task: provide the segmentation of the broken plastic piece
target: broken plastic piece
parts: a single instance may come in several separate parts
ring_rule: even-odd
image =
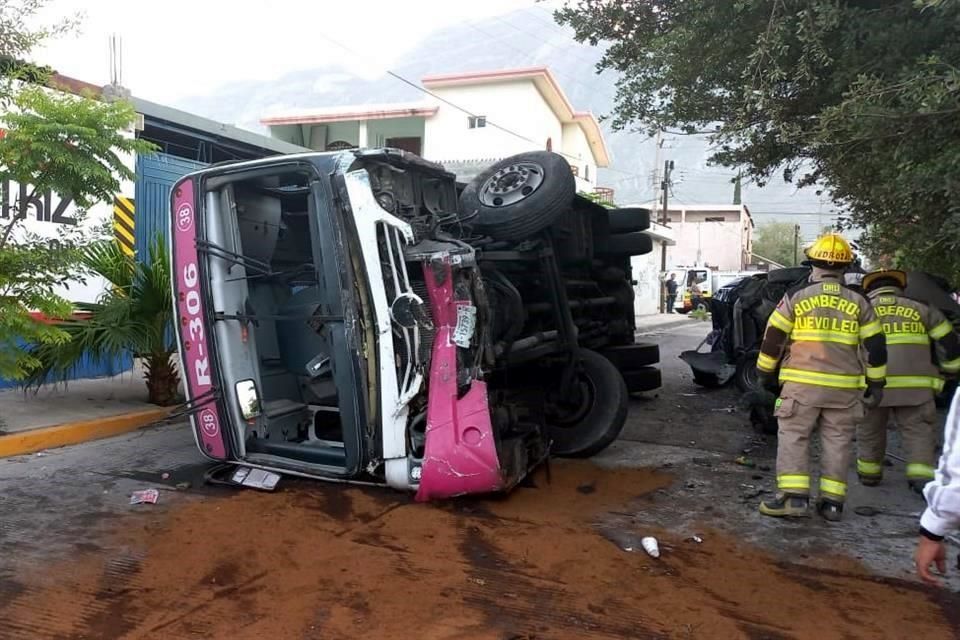
[[[647,554],[654,558],[659,558],[660,556],[659,544],[656,538],[651,536],[643,537],[640,543]]]
[[[231,477],[232,482],[239,485],[251,488],[268,491],[272,491],[276,488],[281,476],[278,474],[260,469],[240,466],[234,472]]]
[[[141,504],[153,504],[157,503],[159,496],[159,491],[156,489],[147,489],[145,490],[135,491],[131,494],[130,501],[130,505]]]

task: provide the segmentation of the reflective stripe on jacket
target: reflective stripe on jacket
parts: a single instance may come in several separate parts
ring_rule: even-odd
[[[933,359],[934,343],[941,340],[953,331],[953,327],[940,311],[923,303],[903,296],[900,289],[893,287],[884,287],[871,291],[868,295],[886,337],[888,355],[887,380],[882,406],[916,406],[930,401],[936,393],[942,390],[944,382]],[[960,361],[954,360],[940,365],[944,370],[954,372],[960,367]]]
[[[884,366],[866,367],[861,358],[860,347],[863,341],[884,333],[867,298],[841,284],[839,279],[828,276],[784,297],[769,318],[764,343],[758,361],[759,371],[774,372],[780,362],[779,379],[784,385],[784,395],[808,405],[845,407],[859,399],[867,379],[882,381],[887,374]],[[769,344],[777,344],[775,339],[769,340],[771,327],[787,335],[787,340],[778,353],[770,352]]]

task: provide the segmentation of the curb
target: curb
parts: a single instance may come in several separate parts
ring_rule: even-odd
[[[635,331],[635,335],[643,335],[667,330],[683,326],[694,326],[702,323],[690,318],[685,318],[682,320],[678,320],[674,322],[664,323],[642,327],[637,327]],[[709,325],[709,320],[704,323]]]
[[[172,412],[171,408],[158,408],[95,419],[42,427],[0,435],[0,458],[31,453],[47,449],[56,448],[109,437],[137,430],[165,418]]]

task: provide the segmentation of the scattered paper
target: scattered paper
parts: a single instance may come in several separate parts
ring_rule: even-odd
[[[135,491],[131,494],[130,501],[130,505],[143,504],[156,504],[159,498],[159,491],[156,489],[147,489],[145,490]]]
[[[272,491],[276,488],[281,476],[278,474],[264,470],[240,466],[236,469],[231,478],[232,482],[247,487],[261,490]]]

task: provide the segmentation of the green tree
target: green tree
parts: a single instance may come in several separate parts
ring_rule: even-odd
[[[708,131],[715,146],[714,162],[741,168],[748,177],[761,184],[781,172],[785,179],[803,185],[825,185],[832,197],[851,211],[848,224],[867,229],[860,242],[870,253],[898,255],[902,266],[928,269],[956,279],[960,276],[960,4],[955,0],[725,0],[576,0],[557,11],[557,20],[574,28],[577,39],[607,46],[599,67],[620,72],[613,121],[615,127],[663,128],[688,133]]]
[[[3,135],[0,139],[0,180],[16,185],[27,185],[26,197],[12,201],[8,218],[0,218],[0,378],[23,379],[40,364],[23,345],[34,344],[63,345],[70,337],[60,328],[35,317],[62,318],[71,314],[72,305],[54,292],[57,286],[78,277],[78,249],[89,238],[73,229],[62,233],[54,240],[27,233],[22,226],[35,197],[52,191],[73,199],[82,218],[89,205],[111,200],[120,187],[120,180],[134,177],[123,160],[125,154],[149,151],[153,146],[134,139],[129,129],[136,115],[131,105],[123,102],[105,103],[88,96],[75,96],[49,89],[50,70],[20,61],[32,48],[49,37],[72,27],[72,19],[47,28],[30,28],[44,0],[0,0],[0,104],[3,108]]]
[[[784,266],[793,266],[797,264],[794,258],[795,224],[783,222],[769,222],[758,227],[753,242],[753,253],[756,258],[769,260]],[[802,260],[799,250],[797,256]]]
[[[46,381],[66,380],[84,355],[96,362],[109,362],[127,353],[135,354],[144,359],[149,402],[163,406],[173,404],[177,398],[179,379],[172,357],[175,351],[172,334],[169,330],[173,316],[168,252],[162,238],[158,237],[151,245],[146,260],[139,260],[125,254],[116,241],[108,240],[93,243],[79,250],[80,262],[91,272],[103,277],[111,286],[96,304],[78,303],[79,317],[58,321],[54,326],[70,338],[67,342],[36,345],[29,355],[41,364],[32,373],[28,384],[39,385]]]

